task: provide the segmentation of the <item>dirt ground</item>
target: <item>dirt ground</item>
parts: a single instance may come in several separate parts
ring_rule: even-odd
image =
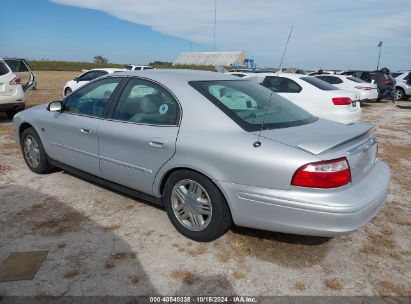
[[[394,107],[389,101],[383,103],[364,105],[363,110],[363,121],[373,123],[379,140],[379,156],[391,166],[392,180],[386,205],[371,223],[349,235],[330,239],[298,236],[233,227],[226,235],[214,242],[203,244],[192,242],[176,232],[162,209],[96,185],[62,171],[46,175],[36,175],[28,169],[14,140],[10,121],[0,113],[0,263],[13,251],[49,250],[48,256],[32,281],[0,282],[0,295],[177,295],[315,295],[411,295],[411,133],[411,109]],[[38,72],[38,89],[29,93],[28,106],[59,99],[65,82],[79,73],[70,72]],[[411,100],[400,104],[411,107]]]

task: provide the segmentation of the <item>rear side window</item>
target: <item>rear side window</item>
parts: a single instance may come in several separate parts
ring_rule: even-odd
[[[357,83],[367,83],[367,82],[359,78],[355,77],[352,76],[351,78],[351,76],[346,78],[349,80]]]
[[[330,84],[329,83],[315,77],[301,77],[300,79],[304,80],[306,82],[316,87],[321,90],[328,91],[334,90],[338,90],[338,88]]]
[[[4,75],[9,73],[9,69],[8,68],[5,64],[6,63],[0,62],[0,75]]]
[[[328,83],[333,84],[340,84],[344,82],[339,78],[334,76],[326,76],[326,78],[330,81],[327,81]]]
[[[14,60],[10,59],[8,60],[6,59],[5,61],[10,68],[12,72],[16,73],[17,72],[27,72],[29,71],[27,67],[23,62],[22,60]]]
[[[282,77],[271,76],[267,76],[262,83],[263,86],[272,90],[278,93],[298,93],[302,91],[302,88],[294,81],[288,78]]]
[[[159,85],[143,79],[134,78],[129,81],[123,91],[113,114],[113,119],[130,122],[134,122],[143,124],[160,125],[177,125],[179,109],[177,101],[174,98],[166,89]]]

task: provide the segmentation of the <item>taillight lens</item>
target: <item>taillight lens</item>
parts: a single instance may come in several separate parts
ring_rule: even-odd
[[[342,158],[333,160],[318,162],[305,165],[297,170],[294,175],[292,179],[292,185],[296,186],[316,188],[334,188],[343,186],[351,182],[351,177],[350,168],[348,162],[346,158]]]
[[[349,97],[334,97],[336,98],[332,98],[332,100],[335,106],[336,105],[349,105],[353,102],[352,101]]]
[[[18,76],[17,76],[11,80],[9,84],[12,85],[17,85],[21,84],[21,78]]]
[[[392,81],[387,79],[388,80],[380,80],[380,83],[383,84],[388,85],[392,84]]]

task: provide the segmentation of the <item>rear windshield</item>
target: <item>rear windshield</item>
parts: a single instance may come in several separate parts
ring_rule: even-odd
[[[359,78],[355,77],[352,76],[351,78],[351,76],[346,78],[354,82],[359,83],[367,83],[367,82]]]
[[[263,128],[264,130],[290,127],[308,124],[317,120],[317,118],[270,90],[252,81],[236,80],[222,80],[218,81],[194,81],[189,84],[219,108],[242,128],[248,132],[257,131]]]
[[[315,77],[303,77],[299,78],[314,86],[321,90],[327,91],[334,90],[338,90],[338,88],[332,85],[327,82],[322,80]]]
[[[392,72],[392,77],[396,78],[397,77],[403,74],[402,72],[394,72],[393,74]]]
[[[0,62],[0,75],[4,75],[9,73],[9,69],[8,68],[4,62]]]

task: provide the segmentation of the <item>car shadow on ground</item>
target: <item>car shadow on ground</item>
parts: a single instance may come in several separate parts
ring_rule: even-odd
[[[93,220],[93,214],[87,214],[91,209],[82,209],[81,203],[75,210],[56,197],[47,195],[27,187],[12,184],[0,185],[0,195],[2,202],[0,213],[0,219],[2,234],[0,241],[0,263],[12,252],[25,252],[41,250],[48,250],[48,255],[33,280],[23,281],[0,282],[0,291],[3,296],[14,295],[60,296],[71,295],[131,295],[136,296],[147,295],[151,296],[160,294],[146,270],[150,265],[165,262],[156,260],[155,256],[144,265],[140,261],[139,252],[134,249],[118,235],[105,226]],[[235,293],[226,277],[222,275],[208,275],[196,274],[196,280],[192,281],[184,277],[173,278],[171,274],[163,273],[163,277],[171,276],[168,283],[170,294],[187,295],[205,294],[214,295],[231,295]]]

